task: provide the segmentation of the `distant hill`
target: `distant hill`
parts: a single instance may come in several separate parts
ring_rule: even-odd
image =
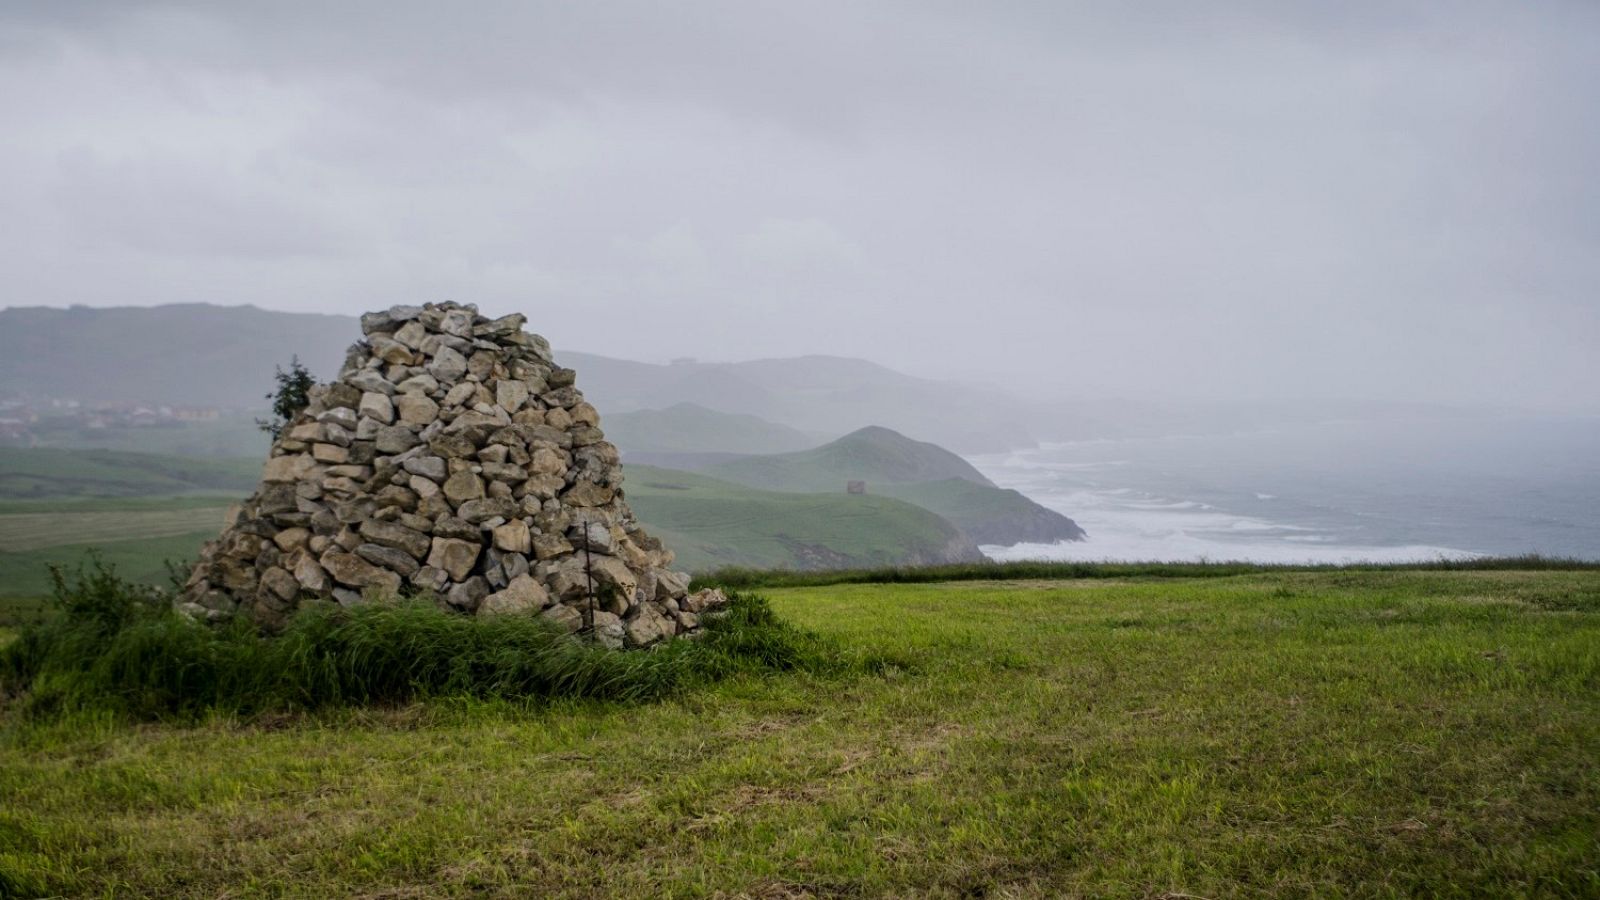
[[[959,479],[994,488],[994,484],[961,457],[933,443],[914,440],[885,427],[868,426],[814,449],[733,460],[712,466],[704,471],[717,477],[774,490],[832,492],[843,491],[848,480],[862,480],[872,483],[910,483]]]
[[[678,565],[693,571],[730,565],[806,569],[820,569],[978,561],[984,558],[974,543],[952,524],[926,509],[889,497],[848,495],[842,492],[811,494],[759,490],[701,475],[646,466],[627,465],[625,487],[630,505],[642,523],[678,553]]]
[[[818,448],[792,453],[756,456],[713,463],[700,468],[707,474],[749,486],[782,491],[841,493],[852,479],[866,482],[868,494],[900,498],[942,516],[978,544],[1046,543],[1085,538],[1083,530],[1069,518],[1044,507],[1013,490],[1000,489],[960,457],[935,444],[914,440],[887,428],[869,426]]]
[[[771,422],[754,415],[724,413],[693,403],[684,402],[662,409],[609,414],[604,417],[604,429],[608,438],[626,454],[648,453],[665,454],[725,453],[730,454],[770,454],[797,450],[813,446],[818,442],[799,430]]]
[[[989,452],[1033,445],[1024,404],[995,389],[954,382],[928,380],[902,374],[866,360],[827,356],[814,356],[726,363],[680,362],[664,365],[621,361],[557,349],[558,360],[580,371],[580,384],[604,414],[656,408],[687,401],[725,412],[753,414],[810,433],[841,434],[875,424],[922,435],[963,452]]]
[[[263,409],[275,367],[297,354],[321,380],[334,376],[347,346],[360,336],[357,320],[350,316],[273,312],[252,307],[181,304],[155,307],[91,308],[14,307],[0,310],[0,391],[79,400],[93,405],[160,404],[246,409]],[[809,434],[838,435],[875,423],[922,435],[963,452],[994,451],[1032,445],[1024,404],[993,388],[912,377],[861,359],[821,356],[739,362],[651,364],[566,350],[559,334],[550,334],[559,362],[579,371],[579,387],[606,417],[650,409],[656,411],[686,402],[721,412],[756,416]]]
[[[1011,545],[1019,543],[1049,543],[1084,540],[1087,534],[1072,519],[1038,504],[1016,490],[982,486],[961,478],[910,484],[878,484],[868,488],[878,494],[901,499],[936,513],[952,523],[979,545]]]
[[[347,348],[360,334],[356,318],[342,316],[270,312],[250,306],[226,307],[203,304],[180,304],[154,307],[72,308],[17,307],[0,310],[0,388],[42,397],[71,398],[90,405],[161,404],[243,409],[266,407],[263,395],[271,388],[274,369],[296,355],[322,380],[334,376]]]

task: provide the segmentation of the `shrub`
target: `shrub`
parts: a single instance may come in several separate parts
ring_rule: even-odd
[[[276,440],[285,428],[309,403],[309,390],[316,385],[316,379],[296,356],[292,356],[290,369],[286,372],[280,367],[275,367],[276,390],[265,395],[266,399],[272,400],[273,419],[256,421],[257,426]]]
[[[642,702],[733,675],[796,671],[837,674],[856,666],[835,644],[781,622],[759,596],[735,596],[726,614],[708,618],[699,639],[672,642],[651,652],[616,652],[576,640],[532,616],[466,617],[417,600],[346,608],[329,604],[303,609],[278,636],[264,636],[242,620],[220,628],[199,624],[175,612],[166,593],[126,582],[96,561],[70,579],[55,570],[54,613],[0,650],[0,692],[16,698],[34,716],[74,710],[108,710],[137,718],[190,718],[212,712],[243,714],[356,705],[404,703],[432,697],[457,696],[527,700],[565,698]]]

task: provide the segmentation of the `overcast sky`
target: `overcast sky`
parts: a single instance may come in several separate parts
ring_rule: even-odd
[[[250,303],[277,310],[347,312],[440,298],[476,302],[491,314],[519,310],[559,347],[655,361],[828,353],[866,357],[921,375],[988,379],[1039,392],[1226,397],[1358,397],[1600,407],[1600,10],[1593,0],[1288,3],[593,2],[87,3],[10,0],[0,7],[0,269],[4,305]]]

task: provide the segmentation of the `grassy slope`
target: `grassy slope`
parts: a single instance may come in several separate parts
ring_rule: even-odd
[[[59,448],[104,449],[140,453],[177,455],[194,458],[265,458],[271,440],[257,427],[254,415],[230,414],[215,421],[186,423],[179,427],[120,427],[96,429],[80,428],[65,420],[46,419],[31,427],[40,447]]]
[[[164,583],[168,577],[165,562],[193,559],[201,543],[219,533],[227,504],[251,491],[260,472],[260,460],[200,460],[113,451],[80,451],[0,449],[0,598],[37,597],[49,592],[48,565],[76,566],[93,549],[126,576],[147,583]]]
[[[58,893],[373,895],[708,896],[1107,896],[1360,895],[1595,896],[1600,881],[1600,573],[1576,572],[1331,572],[1179,580],[862,585],[772,591],[776,607],[797,622],[909,663],[881,677],[743,679],[657,706],[580,705],[532,710],[459,703],[245,725],[129,727],[92,723],[0,730],[0,868]]]
[[[83,564],[91,553],[98,554],[103,561],[115,567],[118,573],[132,581],[155,585],[165,585],[170,580],[166,562],[182,563],[194,561],[203,542],[217,537],[220,527],[202,531],[194,531],[157,537],[143,537],[111,542],[60,544],[44,548],[14,552],[0,552],[0,598],[25,597],[37,598],[48,594],[50,589],[48,566],[56,565],[71,569]],[[5,619],[4,606],[0,604],[0,623]]]
[[[645,466],[628,466],[626,488],[629,505],[641,521],[678,553],[678,565],[695,570],[734,565],[798,568],[851,565],[847,560],[934,559],[962,538],[953,526],[928,511],[891,498],[850,496],[843,494],[797,494],[758,490],[699,475]]]
[[[820,447],[798,452],[732,460],[707,469],[707,474],[748,485],[774,490],[829,493],[843,491],[847,480],[865,480],[870,484],[923,482],[957,478],[992,487],[992,483],[962,458],[934,444],[913,440],[887,429],[869,426]]]
[[[981,485],[961,478],[910,484],[876,484],[871,489],[875,493],[903,500],[936,513],[958,527],[978,544],[1048,543],[1084,537],[1082,529],[1069,519],[1043,507],[1017,491]]]
[[[691,403],[680,403],[664,409],[654,409],[606,415],[605,428],[608,438],[626,453],[641,452],[674,453],[720,452],[742,454],[782,453],[812,446],[817,443],[801,431],[750,415],[724,413]]]
[[[743,484],[773,490],[831,493],[842,491],[849,480],[864,480],[870,493],[898,498],[939,514],[980,544],[1044,543],[1082,538],[1084,532],[1067,517],[1045,508],[1017,492],[996,487],[966,461],[936,445],[913,440],[884,428],[867,428],[813,450],[731,460],[706,466],[705,473]]]
[[[81,511],[77,510],[57,510],[0,514],[0,553],[27,552],[65,544],[104,544],[132,539],[141,540],[204,532],[215,534],[223,527],[226,507],[213,502],[208,506],[179,505],[171,509]]]
[[[0,448],[0,500],[23,500],[78,497],[93,498],[148,496],[203,492],[244,495],[254,487],[261,471],[261,459],[195,459],[107,450],[25,449]]]

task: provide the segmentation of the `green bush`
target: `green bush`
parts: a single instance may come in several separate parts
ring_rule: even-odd
[[[791,671],[839,673],[858,665],[832,643],[779,621],[761,597],[735,595],[727,613],[707,618],[699,639],[676,641],[650,652],[615,652],[572,638],[533,616],[466,617],[417,600],[348,608],[326,605],[305,609],[278,635],[266,637],[242,620],[221,628],[199,624],[174,611],[167,593],[127,582],[96,561],[70,579],[56,570],[54,612],[0,649],[0,691],[36,717],[77,710],[108,710],[141,719],[190,718],[213,712],[246,715],[337,706],[398,704],[431,697],[460,696],[525,700],[560,698],[636,701],[661,697],[691,686],[736,675]]]

